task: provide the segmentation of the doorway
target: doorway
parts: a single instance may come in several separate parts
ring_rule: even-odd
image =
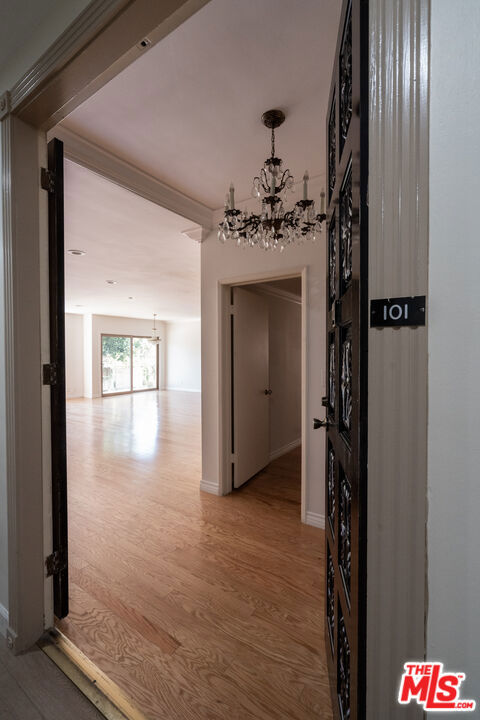
[[[267,478],[272,463],[292,486],[291,491],[301,505],[302,347],[302,279],[298,276],[289,278],[232,287],[230,295],[231,347],[231,387],[232,489],[238,489],[261,474]],[[276,461],[287,455],[287,463]]]
[[[306,522],[306,441],[307,413],[305,372],[306,366],[307,321],[305,303],[307,272],[301,269],[284,275],[269,274],[236,280],[234,284],[223,284],[221,293],[222,313],[224,319],[221,336],[222,360],[220,378],[222,416],[225,420],[220,427],[220,442],[223,472],[222,485],[224,495],[240,487],[272,462],[291,452],[297,459],[297,465],[293,464],[292,472],[298,476],[300,491],[300,514],[302,521]]]

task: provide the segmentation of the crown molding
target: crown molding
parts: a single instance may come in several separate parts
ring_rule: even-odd
[[[93,0],[77,17],[39,59],[17,82],[11,90],[12,110],[16,110],[27,99],[31,99],[36,90],[61,69],[102,29],[111,22],[115,16],[130,4],[130,0]]]
[[[64,157],[104,177],[114,183],[150,201],[191,221],[201,227],[195,229],[195,233],[199,233],[202,241],[207,233],[212,227],[212,210],[206,206],[191,198],[104,149],[92,142],[83,138],[65,127],[59,126],[48,134],[48,138],[55,137],[61,140],[64,144]],[[192,228],[184,233],[193,232]]]
[[[191,239],[199,243],[203,242],[207,236],[209,231],[204,227],[195,227],[182,231],[182,234]]]
[[[298,296],[291,292],[272,286],[267,283],[261,283],[257,285],[256,284],[255,289],[259,294],[272,296],[280,299],[300,305],[302,304],[302,298]]]

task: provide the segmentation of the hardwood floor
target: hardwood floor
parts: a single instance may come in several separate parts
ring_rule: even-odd
[[[69,511],[71,612],[57,627],[130,696],[149,719],[281,719],[332,718],[326,666],[323,620],[324,531],[300,523],[300,458],[299,449],[277,460],[237,492],[223,498],[200,492],[200,394],[166,391],[68,402]]]

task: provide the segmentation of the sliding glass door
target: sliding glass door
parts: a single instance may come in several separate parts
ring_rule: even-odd
[[[140,390],[157,389],[157,370],[158,346],[153,343],[147,338],[135,337],[132,341],[133,390],[136,391]]]
[[[102,381],[102,395],[109,395],[158,389],[158,346],[145,337],[102,335],[101,339],[102,353],[101,361]]]

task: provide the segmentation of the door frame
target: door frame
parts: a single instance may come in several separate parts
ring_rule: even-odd
[[[306,505],[307,489],[307,445],[308,441],[307,392],[306,384],[307,378],[308,332],[306,299],[308,295],[308,267],[293,268],[282,273],[278,271],[254,273],[226,279],[218,282],[219,326],[219,390],[218,397],[220,473],[219,484],[220,494],[225,495],[232,492],[232,397],[231,393],[232,383],[232,371],[231,358],[232,348],[230,312],[231,300],[231,289],[236,286],[246,286],[264,282],[300,277],[302,286],[301,303],[301,439],[302,443],[301,458],[301,521],[307,523],[307,509]]]

